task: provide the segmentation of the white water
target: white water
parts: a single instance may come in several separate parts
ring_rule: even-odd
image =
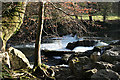
[[[54,59],[61,59],[63,57],[57,56],[53,56]]]
[[[63,65],[58,65],[56,66],[63,67],[69,67],[69,65],[61,64]]]
[[[61,38],[62,37],[58,38],[60,37],[55,38],[51,38],[55,40],[54,43],[46,43],[42,44],[41,49],[44,50],[49,50],[62,51],[71,51],[80,52],[84,52],[88,50],[91,50],[95,47],[93,46],[89,47],[79,46],[73,49],[74,50],[66,49],[67,44],[70,42],[74,42],[80,40],[84,40],[84,37],[79,39],[75,36],[73,37],[70,35],[66,35],[68,36],[64,36]],[[109,44],[102,42],[98,41],[98,43],[94,46],[106,46]]]
[[[102,42],[98,41],[98,43],[94,46],[108,46],[109,44]]]
[[[54,43],[43,43],[41,47],[41,49],[46,50],[44,49],[49,50],[54,50],[61,51],[65,50],[66,51],[71,51],[67,49],[65,49],[65,48],[69,42],[72,42],[77,41],[76,37],[72,37],[71,35],[66,35],[68,36],[64,36],[61,38],[55,37],[57,38],[52,38],[50,39],[54,39]]]
[[[29,44],[17,45],[13,46],[16,48],[35,48],[35,43],[31,44]]]
[[[95,47],[87,47],[79,46],[75,48],[74,47],[73,51],[78,52],[84,52],[88,50],[91,50]]]
[[[92,50],[94,47],[94,46],[88,47],[79,46],[75,48],[72,50],[66,49],[67,44],[70,42],[74,42],[80,40],[84,40],[84,36],[83,38],[79,38],[79,40],[76,36],[72,37],[71,35],[67,35],[62,37],[50,38],[54,40],[53,43],[45,43],[41,44],[41,50],[49,50],[62,51],[71,51],[80,52],[84,52],[88,50]],[[17,45],[13,47],[20,48],[35,48],[35,44],[27,44],[25,45]],[[95,46],[106,46],[109,44],[102,42],[98,41],[98,42]]]
[[[78,47],[80,49],[81,48],[81,50],[78,51],[78,50],[70,50],[70,49],[66,49],[66,47],[69,42],[74,42],[79,40],[83,40],[83,38],[78,39],[76,36],[73,37],[71,35],[67,35],[62,37],[62,38],[51,38],[54,39],[54,43],[44,43],[44,44],[42,44],[41,48],[42,50],[55,50],[55,51],[75,51],[75,52],[81,52],[81,50],[82,50],[82,53],[83,51],[90,50],[91,49],[91,47],[90,48],[89,47],[88,48]],[[85,49],[85,50],[82,50],[82,49]],[[88,48],[89,48],[89,49]]]

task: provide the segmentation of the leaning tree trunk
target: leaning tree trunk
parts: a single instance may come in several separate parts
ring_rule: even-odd
[[[6,44],[8,40],[15,32],[16,31],[18,30],[23,22],[24,15],[26,7],[26,5],[27,0],[26,1],[26,2],[20,2],[6,3],[5,4],[11,5],[11,7],[9,6],[4,9],[4,8],[3,6],[2,15],[2,27],[0,29],[1,33],[2,32],[0,36],[1,37],[3,46],[2,46],[1,50],[4,51],[5,51],[6,45]]]
[[[40,2],[39,6],[40,4],[39,8],[39,12],[38,17],[39,15],[39,20],[37,32],[36,38],[35,49],[35,59],[34,68],[37,66],[39,66],[40,68],[41,64],[41,49],[40,51],[41,45],[41,40],[43,27],[44,19],[43,20],[44,14],[44,4],[45,3],[41,2]]]

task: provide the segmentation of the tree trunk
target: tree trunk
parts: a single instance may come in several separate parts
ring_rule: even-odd
[[[106,20],[106,15],[103,15],[103,22],[107,21]]]
[[[106,20],[107,12],[107,8],[104,8],[103,17],[103,22],[107,21]]]
[[[4,39],[2,42],[2,46],[1,51],[5,52],[6,47],[6,43],[7,43]]]
[[[103,22],[107,21],[106,20],[107,13],[107,9],[105,7],[103,14]]]
[[[27,0],[26,1],[26,2],[16,2],[10,3],[17,6],[13,7],[11,5],[11,8],[7,8],[9,7],[5,8],[5,9],[2,14],[2,27],[0,27],[1,35],[0,36],[2,40],[3,43],[1,44],[3,44],[2,49],[4,52],[5,50],[6,44],[8,40],[14,33],[14,32],[18,30],[23,22],[24,14],[25,12]],[[14,10],[12,12],[9,11]],[[16,9],[16,12],[15,10],[12,9]],[[6,13],[7,12],[9,13]]]
[[[41,40],[43,27],[44,19],[43,20],[44,14],[44,3],[42,2],[40,2],[39,9],[39,15],[38,13],[39,18],[39,22],[37,32],[36,38],[35,49],[35,59],[34,68],[37,66],[41,66],[41,49],[40,51],[41,45]]]

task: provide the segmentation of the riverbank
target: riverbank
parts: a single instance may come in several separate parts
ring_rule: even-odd
[[[120,38],[119,33],[120,35],[120,27],[119,27],[120,25],[119,20],[111,20],[107,21],[105,23],[100,21],[96,21],[92,22],[92,24],[88,22],[90,21],[84,21],[83,24],[87,27],[85,28],[93,34],[84,33],[82,36],[79,36],[82,34],[76,33],[80,31],[77,29],[73,29],[78,27],[75,26],[72,28],[67,29],[69,26],[65,24],[58,24],[58,32],[57,34],[59,35],[57,35],[53,33],[51,33],[51,29],[45,27],[46,30],[47,30],[47,34],[52,34],[50,35],[46,35],[45,33],[46,31],[43,31],[43,33],[42,40],[46,40],[53,37],[61,37],[66,35],[73,34],[73,36],[76,35],[79,37],[88,36],[101,37],[107,37],[119,40]],[[20,44],[29,43],[34,43],[36,38],[37,26],[33,25],[28,25],[27,28],[24,26],[24,22],[23,25],[21,27],[20,31],[16,32],[8,41],[8,43]],[[69,31],[73,30],[72,31],[72,32]]]
[[[74,53],[69,56],[68,55],[64,55],[64,62],[66,62],[67,66],[65,65],[59,65],[49,66],[49,68],[53,69],[55,73],[55,79],[51,79],[54,80],[79,80],[83,79],[88,80],[95,80],[100,79],[104,80],[109,80],[113,79],[118,80],[120,79],[120,41],[117,41],[105,46],[102,46],[94,47],[94,49],[85,51],[86,52],[80,52]],[[17,71],[12,69],[14,71],[12,73],[11,68],[10,71],[8,68],[8,70],[4,67],[3,65],[4,70],[2,74],[4,74],[4,79],[6,76],[5,74],[6,70],[7,70],[7,75],[8,73],[7,79],[14,79],[13,78],[20,79],[36,79],[40,80],[43,79],[38,76],[37,77],[32,73],[31,72],[32,69],[22,70],[24,69],[18,69]],[[17,76],[13,77],[11,74],[11,73],[13,74]],[[46,80],[50,80],[50,77],[49,79]],[[43,66],[45,66],[44,64]],[[46,66],[48,66],[47,64]],[[27,76],[24,76],[25,75]]]

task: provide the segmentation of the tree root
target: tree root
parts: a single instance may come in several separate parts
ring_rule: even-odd
[[[36,66],[34,69],[33,75],[35,75],[35,76],[44,80],[55,80],[54,75],[55,75],[55,71],[54,73],[53,69],[49,68],[46,69],[39,66]]]

